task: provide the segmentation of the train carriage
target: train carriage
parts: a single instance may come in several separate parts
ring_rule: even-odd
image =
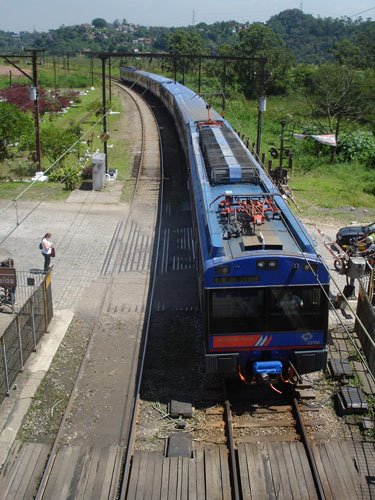
[[[164,77],[129,68],[122,68],[121,75],[124,80],[148,89],[160,98],[174,118],[180,141],[188,163],[190,192],[197,253],[197,264],[200,296],[205,325],[205,357],[207,371],[228,374],[238,374],[247,381],[266,381],[319,370],[326,366],[329,295],[329,274],[304,226],[292,212],[276,187],[230,125],[199,96],[184,86]]]

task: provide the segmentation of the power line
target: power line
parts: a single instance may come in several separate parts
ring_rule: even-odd
[[[374,6],[370,8],[354,14],[350,16],[347,16],[350,18],[355,17],[361,14],[365,13],[374,9],[375,9],[375,6]]]
[[[79,139],[62,153],[59,158],[52,163],[44,172],[44,174],[48,172],[66,155],[101,121],[103,117],[101,116],[92,126],[81,135]],[[29,211],[20,221],[17,220],[16,224],[9,232],[5,234],[0,241],[1,246],[9,237],[19,226],[22,223],[28,218],[41,203],[50,194],[47,194],[38,202],[36,206]],[[33,186],[38,182],[38,178],[32,182],[18,195],[6,205],[0,213],[0,217],[10,208],[13,206],[17,206],[17,201]],[[106,114],[110,113],[109,109]]]

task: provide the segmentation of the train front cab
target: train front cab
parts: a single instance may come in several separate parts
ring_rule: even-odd
[[[314,372],[325,368],[327,360],[328,298],[328,287],[310,286],[270,287],[241,287],[204,289],[205,342],[205,363],[207,373],[219,373],[229,376],[242,372],[247,379],[253,379],[263,370],[275,375],[279,371],[286,372],[292,365],[299,374]]]

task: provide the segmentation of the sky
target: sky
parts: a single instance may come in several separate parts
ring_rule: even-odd
[[[375,0],[358,0],[354,2],[350,0],[262,0],[160,0],[6,0],[0,0],[0,30],[17,32],[22,31],[45,31],[58,28],[63,25],[67,26],[88,23],[98,17],[103,18],[108,22],[126,19],[128,22],[145,26],[185,26],[204,22],[208,24],[218,21],[235,20],[241,22],[265,22],[272,16],[284,10],[296,8],[302,9],[304,13],[322,17],[340,17],[347,16],[355,19],[360,15],[363,19],[375,17]]]

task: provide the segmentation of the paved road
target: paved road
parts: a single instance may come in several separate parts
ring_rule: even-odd
[[[6,203],[0,203],[0,241],[6,238],[0,247],[5,247],[14,259],[18,270],[43,269],[43,259],[38,248],[40,238],[47,232],[52,232],[52,240],[56,247],[56,257],[53,261],[53,302],[56,309],[76,309],[87,288],[100,274],[111,241],[117,226],[127,213],[127,205],[120,202],[122,183],[115,181],[108,184],[103,192],[74,191],[66,202],[43,202],[38,206],[37,202],[20,202],[17,207],[18,221],[23,221],[17,226],[17,211],[13,205],[3,213]]]

